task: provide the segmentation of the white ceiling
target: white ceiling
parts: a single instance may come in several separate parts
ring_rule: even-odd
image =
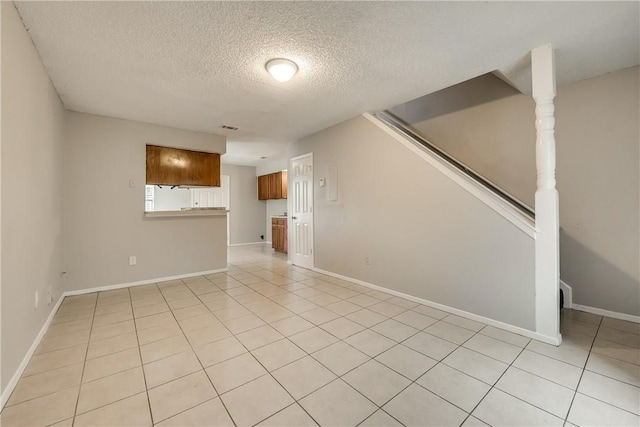
[[[387,108],[488,72],[498,71],[525,93],[529,85],[528,54],[532,48],[551,42],[556,49],[558,85],[637,65],[640,55],[639,2],[274,2],[254,2],[20,2],[16,4],[66,109],[219,134],[227,134],[229,143],[224,163],[257,165],[261,156],[273,157],[289,142],[367,111]],[[289,83],[277,83],[264,70],[266,60],[283,56],[298,63],[300,72]],[[222,124],[241,128],[233,133],[219,128]]]

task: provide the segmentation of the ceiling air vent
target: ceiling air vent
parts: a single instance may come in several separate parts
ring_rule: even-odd
[[[224,125],[219,126],[223,129],[225,129],[233,131],[237,131],[238,129],[238,127],[236,127],[225,125]]]

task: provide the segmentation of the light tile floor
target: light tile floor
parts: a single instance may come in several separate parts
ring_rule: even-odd
[[[287,259],[263,245],[230,248],[229,272],[66,298],[4,409],[0,420],[3,426],[76,425],[132,426],[245,425],[285,426],[502,425],[640,425],[640,325],[576,311],[562,312],[563,345],[555,347],[381,292],[285,264]]]

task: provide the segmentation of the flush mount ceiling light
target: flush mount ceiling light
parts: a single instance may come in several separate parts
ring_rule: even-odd
[[[266,63],[266,68],[273,78],[280,82],[285,82],[289,80],[297,73],[298,69],[297,65],[294,62],[287,59],[278,58],[270,60]]]

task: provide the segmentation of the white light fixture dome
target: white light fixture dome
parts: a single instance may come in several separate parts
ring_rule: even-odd
[[[285,82],[289,80],[297,73],[298,69],[297,65],[294,62],[287,59],[278,58],[270,60],[266,63],[266,69],[271,75],[274,79],[280,82]]]

